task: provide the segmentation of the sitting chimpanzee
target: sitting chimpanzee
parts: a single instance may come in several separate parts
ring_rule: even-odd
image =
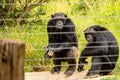
[[[94,76],[95,78],[95,75],[106,75],[110,74],[115,67],[116,63],[118,59],[119,52],[118,45],[117,41],[112,33],[108,31],[109,30],[105,28],[98,25],[93,25],[95,26],[91,26],[85,30],[84,29],[84,34],[87,41],[88,42],[85,48],[85,50],[84,48],[81,54],[81,58],[80,56],[79,62],[78,71],[82,71],[83,67],[84,66],[80,64],[84,64],[86,61],[84,60],[90,56],[92,57],[92,63],[91,68],[88,72],[86,76],[86,78],[90,76]]]
[[[52,15],[50,20],[48,21],[47,28],[49,43],[49,45],[44,49],[46,50],[45,57],[49,57],[49,58],[53,57],[53,61],[55,66],[53,68],[51,71],[51,73],[55,73],[55,72],[59,73],[61,68],[61,62],[67,61],[69,65],[68,69],[65,72],[66,75],[72,75],[74,72],[76,68],[76,59],[78,52],[78,42],[77,37],[75,31],[75,26],[73,22],[72,22],[70,18],[68,18],[66,14],[62,13],[58,12],[60,13],[54,13],[56,14]]]

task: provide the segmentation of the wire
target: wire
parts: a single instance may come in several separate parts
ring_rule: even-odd
[[[43,19],[39,18],[22,18],[21,20],[31,21],[36,20],[45,20],[49,21],[50,19],[50,17],[46,17],[48,18],[41,18]],[[104,18],[104,19],[108,18],[112,18],[113,20],[113,18],[118,19],[120,18],[120,16],[107,16],[109,17],[105,16],[98,16],[94,18]],[[16,18],[0,18],[0,20],[7,21],[19,20]],[[92,17],[88,16],[90,17],[86,16],[88,17],[80,16],[81,18],[85,18],[90,19],[94,17]],[[72,18],[71,16],[71,19],[79,19],[79,17],[74,17]],[[6,14],[4,13],[0,13],[1,14]],[[29,13],[28,11],[27,15]],[[9,14],[10,14],[10,13],[9,12]]]
[[[64,4],[68,4],[68,2],[57,2],[53,1],[55,2],[45,2],[33,3],[29,3],[19,4],[21,5],[32,5],[37,4],[41,5],[42,4],[46,4],[50,3],[53,4],[54,3],[55,4],[60,3]],[[0,3],[0,5],[19,5],[15,3],[14,3]],[[71,3],[78,4],[82,4],[86,2],[82,1],[80,2],[73,2]],[[87,2],[90,3],[95,3],[99,1],[94,1],[96,2]],[[109,3],[104,3],[103,1],[103,4],[107,4]]]
[[[97,48],[107,48],[105,47],[110,48],[115,48],[116,46],[116,48],[120,46],[116,45],[113,45],[111,46],[89,46],[91,47],[87,46],[89,47],[83,46],[79,46],[81,47],[90,48],[88,49],[92,48],[90,49]],[[71,47],[66,47],[60,48],[62,47],[58,48],[53,48],[54,50],[59,49],[65,49],[63,50],[67,49],[71,49]],[[45,50],[42,48],[39,48],[35,49],[26,49],[27,51],[32,50]]]
[[[27,66],[23,67],[26,68],[37,67],[35,68],[39,67],[37,68],[42,67],[46,68],[44,67],[49,68],[54,66],[59,67],[60,66],[61,67],[74,66],[82,66],[86,64],[81,64],[83,63],[79,64],[68,64],[70,65],[66,64],[56,65],[49,65],[43,66],[45,65],[35,66]],[[115,64],[118,62],[102,62],[100,63],[92,63],[92,65],[100,65],[107,64],[105,65],[109,64],[107,65]],[[103,71],[104,71],[104,70],[103,69]]]
[[[55,60],[60,60],[67,59],[65,60],[70,59],[75,59],[75,57],[57,57],[53,58],[26,58],[25,62],[26,61],[37,61],[50,60],[50,59]],[[90,57],[94,57],[98,57],[96,58],[102,57],[100,58],[105,57],[116,57],[120,56],[115,54],[113,55],[105,55],[93,56]],[[85,58],[90,56],[80,56],[80,58]]]

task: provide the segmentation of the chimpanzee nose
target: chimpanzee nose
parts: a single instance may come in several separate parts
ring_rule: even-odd
[[[58,21],[58,25],[63,25],[61,21]]]

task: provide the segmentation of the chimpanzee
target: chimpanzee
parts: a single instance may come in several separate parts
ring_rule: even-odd
[[[57,12],[59,13],[56,13],[52,15],[50,20],[48,21],[47,28],[49,43],[47,47],[44,49],[46,50],[45,57],[50,58],[52,57],[53,59],[54,65],[55,65],[51,71],[52,74],[56,72],[59,73],[62,65],[61,66],[61,62],[68,62],[69,66],[67,70],[65,72],[66,75],[72,75],[74,72],[76,68],[76,60],[78,53],[78,42],[75,30],[75,26],[73,22],[72,22],[70,18],[68,18],[66,14],[61,12]]]
[[[89,57],[90,55],[92,58],[92,63],[91,68],[88,72],[86,76],[86,77],[98,75],[106,75],[110,74],[115,67],[116,63],[118,59],[119,51],[119,47],[116,39],[112,33],[107,29],[98,25],[95,25],[91,26],[88,28],[84,30],[84,34],[87,41],[88,42],[85,48],[84,50],[83,48],[83,50],[80,57],[79,62],[78,71],[82,71],[83,67],[83,65],[80,65],[86,63],[85,59]]]

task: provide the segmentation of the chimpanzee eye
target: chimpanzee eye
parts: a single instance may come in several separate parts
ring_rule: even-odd
[[[59,25],[63,25],[63,21],[62,20],[58,20],[57,23]]]
[[[63,22],[63,24],[66,24],[66,20],[65,19],[61,19],[61,22]]]

